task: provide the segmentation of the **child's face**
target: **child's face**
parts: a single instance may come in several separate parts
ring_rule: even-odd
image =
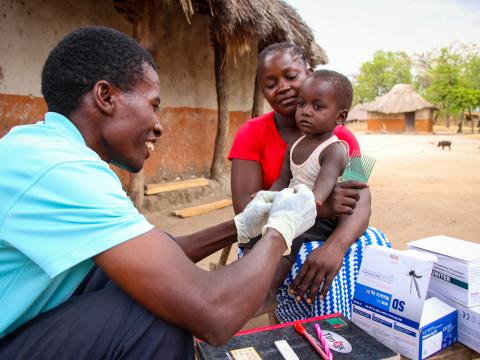
[[[259,72],[260,76],[260,83],[263,94],[268,102],[275,111],[286,116],[294,116],[296,109],[298,92],[307,76],[307,70],[301,60],[293,58],[289,51],[279,51],[267,56],[264,60]]]
[[[332,131],[335,127],[338,121],[342,121],[343,117],[342,112],[338,107],[336,97],[336,91],[330,83],[321,79],[316,78],[308,78],[300,90],[298,97],[296,112],[296,119],[297,125],[303,133],[310,135],[318,135]]]

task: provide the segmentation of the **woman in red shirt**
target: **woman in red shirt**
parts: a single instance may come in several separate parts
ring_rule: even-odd
[[[390,245],[384,234],[373,228],[367,228],[371,212],[370,203],[370,194],[366,184],[354,181],[337,184],[329,199],[317,210],[318,216],[328,218],[339,216],[338,226],[326,241],[310,241],[303,244],[289,273],[281,284],[277,292],[277,318],[283,322],[339,312],[350,318],[354,287],[365,245],[369,244]],[[304,53],[297,47],[288,43],[280,43],[269,46],[259,54],[257,74],[263,94],[274,111],[248,121],[239,128],[228,158],[232,161],[232,197],[235,213],[241,212],[249,202],[253,193],[269,188],[279,175],[287,147],[302,135],[295,122],[295,114],[298,92],[310,71]],[[347,142],[351,152],[359,151],[359,145],[353,134],[344,125],[338,125],[333,132],[338,138]]]

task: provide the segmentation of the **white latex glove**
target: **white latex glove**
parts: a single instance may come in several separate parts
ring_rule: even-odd
[[[285,254],[289,253],[293,239],[297,237],[306,231],[314,225],[316,216],[316,207],[314,195],[309,188],[303,184],[289,188],[283,189],[275,198],[270,209],[269,216],[267,223],[262,230],[263,235],[267,228],[273,228],[282,234],[288,248]]]
[[[248,204],[242,212],[234,217],[234,219],[237,231],[237,238],[239,243],[248,243],[253,238],[261,234],[263,226],[266,224],[269,212],[274,198],[278,193],[273,191],[259,191],[253,199]]]

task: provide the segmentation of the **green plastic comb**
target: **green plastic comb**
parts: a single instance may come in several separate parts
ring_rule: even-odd
[[[342,181],[357,180],[367,182],[371,174],[376,161],[376,159],[371,156],[363,154],[363,155],[358,152],[353,152],[350,158],[349,163],[345,169],[342,176]]]

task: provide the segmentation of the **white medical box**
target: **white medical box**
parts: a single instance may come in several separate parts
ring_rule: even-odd
[[[438,261],[434,264],[429,289],[447,297],[465,306],[469,307],[480,305],[480,244],[466,241],[446,236],[435,236],[413,241],[408,243],[408,247],[411,249],[428,252],[437,256]]]
[[[427,293],[427,297],[435,297],[457,309],[457,335],[458,341],[470,348],[480,353],[480,306],[468,307],[464,306],[445,296],[429,290]]]
[[[423,359],[453,344],[457,339],[457,313],[456,309],[436,298],[425,300],[430,276],[436,257],[427,253],[410,250],[397,250],[374,246],[367,246],[364,255],[355,289],[352,310],[352,321],[391,349],[411,359]]]

